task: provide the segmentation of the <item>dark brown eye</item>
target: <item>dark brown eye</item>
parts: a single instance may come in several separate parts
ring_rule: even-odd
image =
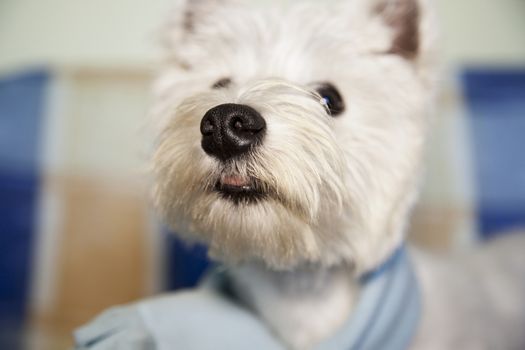
[[[222,78],[212,85],[212,88],[215,89],[219,89],[226,88],[232,84],[232,82],[231,78]]]
[[[322,83],[318,85],[316,91],[322,98],[321,102],[327,109],[332,117],[337,116],[344,112],[345,108],[344,100],[343,100],[342,96],[336,87],[330,83]]]

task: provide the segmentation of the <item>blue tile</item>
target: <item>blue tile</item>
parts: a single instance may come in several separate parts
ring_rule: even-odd
[[[189,245],[183,242],[172,234],[167,232],[165,237],[166,241],[167,256],[166,281],[166,288],[169,290],[194,287],[208,268],[210,266],[210,262],[207,257],[207,247],[200,245]]]
[[[8,77],[0,78],[0,323],[14,329],[23,323],[29,294],[33,243],[36,229],[35,220],[37,213],[37,202],[40,184],[40,177],[39,173],[42,118],[45,105],[45,93],[50,76],[44,71],[35,71]]]
[[[463,75],[464,92],[470,115],[470,120],[475,157],[475,169],[477,190],[478,220],[483,237],[490,237],[498,232],[518,226],[525,226],[525,80],[525,68],[523,69],[509,69],[493,70],[475,69],[467,70]]]
[[[0,79],[0,171],[11,173],[33,173],[37,172],[40,158],[40,139],[42,123],[42,115],[45,108],[45,92],[50,75],[44,71],[36,71],[16,75]]]

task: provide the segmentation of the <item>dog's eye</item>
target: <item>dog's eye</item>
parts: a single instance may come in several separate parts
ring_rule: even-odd
[[[329,83],[322,83],[317,87],[316,91],[321,97],[321,102],[327,109],[332,117],[338,116],[345,111],[345,105],[343,99],[340,93],[335,86]]]
[[[231,78],[222,78],[213,84],[212,87],[214,89],[219,89],[226,88],[232,84],[232,82]]]

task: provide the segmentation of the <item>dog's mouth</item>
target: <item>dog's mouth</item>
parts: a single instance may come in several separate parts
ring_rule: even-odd
[[[217,192],[224,198],[232,201],[235,203],[255,203],[266,196],[261,183],[256,179],[248,176],[236,175],[238,174],[231,175],[223,174],[217,182],[214,189]]]

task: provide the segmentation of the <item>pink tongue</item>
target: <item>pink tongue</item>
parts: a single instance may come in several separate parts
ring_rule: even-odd
[[[249,179],[246,178],[238,175],[233,175],[227,176],[229,175],[224,175],[221,180],[222,184],[230,186],[239,187],[249,186]]]

